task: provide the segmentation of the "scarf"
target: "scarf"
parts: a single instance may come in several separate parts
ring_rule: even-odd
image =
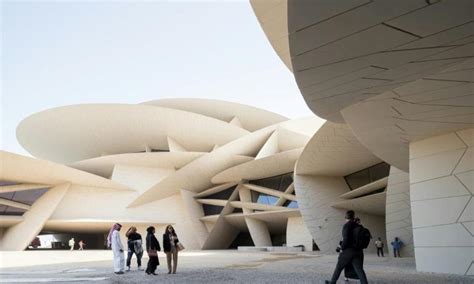
[[[121,225],[117,223],[115,223],[111,228],[108,235],[107,240],[107,246],[110,248],[112,244],[112,235],[114,230],[119,230],[117,229],[121,228]]]

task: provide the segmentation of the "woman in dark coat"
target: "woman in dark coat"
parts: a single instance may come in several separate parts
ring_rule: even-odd
[[[168,274],[172,273],[175,274],[176,272],[178,257],[178,243],[179,241],[176,233],[174,229],[171,225],[168,225],[165,230],[165,232],[163,235],[163,245],[164,251],[167,257],[168,273]]]
[[[154,235],[155,231],[155,227],[151,226],[147,228],[146,246],[147,252],[149,259],[146,271],[146,272],[149,276],[150,274],[157,275],[155,272],[158,265],[159,265],[159,261],[157,252],[162,250],[161,249],[160,244]]]

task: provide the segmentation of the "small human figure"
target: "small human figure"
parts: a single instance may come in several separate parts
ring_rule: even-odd
[[[133,226],[128,229],[126,233],[128,248],[127,260],[126,261],[127,271],[130,271],[131,267],[131,260],[134,253],[136,255],[138,268],[139,271],[143,270],[141,267],[141,259],[143,254],[142,239],[141,235],[137,232],[137,228]]]
[[[384,251],[383,253],[384,244],[380,237],[377,237],[379,238],[375,241],[375,245],[377,250],[377,256],[379,257],[381,257],[379,256],[384,257]]]
[[[68,243],[70,248],[70,251],[74,250],[75,241],[74,238],[71,238]]]
[[[112,226],[107,239],[108,243],[108,247],[111,247],[113,252],[114,273],[117,274],[124,274],[125,259],[124,258],[124,249],[122,243],[120,239],[120,235],[119,231],[121,230],[122,225],[118,223],[117,223]]]
[[[400,250],[403,245],[403,242],[397,237],[395,237],[394,241],[391,242],[392,248],[393,246],[393,251],[394,257],[401,257],[400,254]]]
[[[80,240],[78,244],[79,244],[79,250],[83,250],[85,245],[86,245],[84,241],[82,240]]]

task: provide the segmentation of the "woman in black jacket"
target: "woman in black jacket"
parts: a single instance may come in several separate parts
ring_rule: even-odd
[[[159,265],[159,261],[157,252],[162,250],[161,249],[160,244],[154,235],[155,231],[155,227],[151,226],[147,228],[146,247],[149,258],[149,259],[146,271],[146,272],[149,276],[150,274],[157,275],[155,272],[158,265]]]
[[[175,274],[176,272],[178,256],[178,243],[179,241],[176,233],[174,229],[171,225],[168,225],[165,230],[165,232],[163,235],[163,245],[164,251],[167,257],[168,274],[172,273]],[[173,260],[173,266],[172,263],[172,258]]]

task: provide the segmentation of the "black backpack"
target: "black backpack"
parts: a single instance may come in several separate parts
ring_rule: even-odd
[[[366,228],[361,225],[357,225],[353,230],[353,232],[354,248],[359,249],[366,249],[370,243],[372,237],[370,231]]]

